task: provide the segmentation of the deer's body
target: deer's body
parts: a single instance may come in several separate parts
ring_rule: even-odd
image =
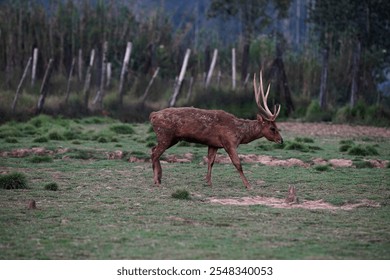
[[[245,144],[262,137],[274,142],[279,143],[283,142],[276,125],[274,121],[280,111],[280,107],[273,115],[269,110],[267,105],[265,109],[259,105],[260,93],[265,101],[268,94],[264,97],[262,89],[262,81],[260,78],[261,87],[258,90],[254,81],[256,99],[261,114],[258,114],[256,120],[247,120],[238,118],[231,114],[221,110],[207,110],[190,107],[174,108],[169,108],[156,112],[150,113],[150,120],[157,137],[157,145],[152,148],[152,160],[154,175],[154,181],[156,185],[160,185],[161,181],[162,173],[161,165],[159,159],[163,152],[180,141],[185,141],[203,144],[208,146],[208,169],[206,180],[211,186],[211,172],[218,149],[223,148],[228,154],[239,173],[244,184],[247,188],[251,187],[243,172],[241,164],[237,152],[237,147],[241,144]]]

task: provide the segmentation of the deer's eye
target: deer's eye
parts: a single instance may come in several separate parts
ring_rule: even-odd
[[[274,127],[270,127],[270,129],[274,134],[276,132],[276,128]]]

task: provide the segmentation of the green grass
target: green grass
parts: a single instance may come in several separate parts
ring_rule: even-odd
[[[0,138],[1,152],[20,148],[43,147],[52,152],[50,161],[31,162],[32,155],[24,157],[0,157],[0,172],[2,177],[17,172],[24,175],[27,189],[0,189],[0,259],[390,259],[390,169],[367,168],[362,166],[358,168],[302,167],[279,167],[256,164],[243,164],[244,171],[253,188],[247,191],[232,164],[214,164],[212,177],[213,187],[208,186],[204,179],[207,169],[202,158],[207,155],[207,147],[195,145],[173,147],[165,153],[181,155],[190,152],[195,155],[192,163],[162,163],[163,175],[161,188],[153,185],[153,172],[150,162],[128,162],[130,156],[148,160],[150,153],[147,139],[151,134],[149,124],[130,125],[135,131],[131,134],[116,133],[109,127],[122,124],[114,120],[95,117],[81,120],[52,119],[43,116],[35,118],[26,124],[16,122],[11,125],[21,128],[20,134]],[[308,162],[314,158],[347,158],[357,163],[372,158],[390,160],[390,143],[385,140],[373,140],[369,143],[378,151],[379,155],[357,156],[339,152],[340,140],[350,140],[330,137],[314,137],[300,141],[294,137],[305,139],[306,135],[290,135],[287,130],[283,136],[286,142],[321,147],[321,150],[282,149],[264,139],[240,146],[239,153],[269,155],[282,159],[294,157]],[[339,206],[368,199],[381,204],[379,208],[361,207],[350,211],[340,210],[279,209],[261,205],[243,206],[211,204],[209,198],[233,198],[263,196],[285,199],[289,185],[296,186],[299,200],[321,200]],[[47,135],[51,131],[67,131],[77,129],[77,142],[68,138],[40,143],[32,142],[31,136]],[[123,150],[123,159],[109,160],[106,153]],[[37,204],[37,211],[28,211],[26,204],[29,199],[34,199]],[[116,137],[117,142],[99,142],[96,136],[103,137]],[[350,146],[367,145],[363,140],[356,138]],[[6,137],[15,137],[18,143],[7,143]],[[173,198],[176,193],[189,199]],[[48,191],[50,183],[56,191]],[[9,131],[5,124],[0,131]]]

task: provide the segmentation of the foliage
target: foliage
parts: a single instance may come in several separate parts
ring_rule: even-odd
[[[183,189],[179,189],[174,192],[173,192],[171,196],[176,199],[187,200],[191,199],[190,194],[188,191],[188,190]]]
[[[59,190],[57,189],[59,188],[57,183],[55,182],[51,182],[53,183],[47,183],[44,187],[45,190],[55,191]]]
[[[27,179],[25,175],[19,172],[13,172],[8,174],[2,175],[0,175],[0,189],[24,189],[28,188],[28,184]]]

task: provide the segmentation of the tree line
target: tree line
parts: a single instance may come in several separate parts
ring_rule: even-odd
[[[0,3],[0,77],[2,90],[15,89],[34,50],[38,49],[37,78],[43,80],[48,64],[52,61],[53,75],[67,77],[71,71],[83,88],[85,84],[92,49],[96,51],[95,83],[99,87],[103,76],[97,73],[101,73],[104,58],[110,64],[112,75],[119,82],[123,69],[124,57],[128,42],[132,43],[131,57],[126,75],[128,79],[149,81],[158,70],[158,79],[165,81],[163,91],[175,91],[174,79],[179,76],[187,49],[191,49],[191,55],[187,62],[187,85],[191,86],[191,79],[204,81],[211,66],[214,49],[218,50],[214,80],[218,76],[218,88],[223,91],[230,91],[236,81],[231,83],[233,57],[232,48],[237,54],[237,81],[246,91],[251,76],[261,68],[265,70],[266,79],[273,81],[274,101],[284,104],[284,114],[292,116],[305,109],[314,100],[322,111],[333,110],[337,107],[347,105],[353,108],[357,103],[378,104],[383,101],[376,85],[384,79],[383,70],[388,66],[390,45],[390,2],[383,0],[366,0],[357,2],[352,0],[304,0],[309,15],[308,22],[310,32],[304,46],[297,50],[290,47],[278,28],[288,16],[288,12],[293,0],[211,0],[205,16],[211,19],[234,20],[240,23],[241,29],[236,41],[228,44],[217,38],[210,39],[210,32],[204,27],[202,44],[194,45],[194,20],[190,20],[178,27],[174,25],[162,6],[157,6],[144,14],[135,9],[132,1],[51,0],[42,2],[29,0],[5,1]],[[105,53],[104,48],[106,41],[108,45]],[[194,90],[203,91],[203,86]],[[73,65],[78,61],[77,68]]]

